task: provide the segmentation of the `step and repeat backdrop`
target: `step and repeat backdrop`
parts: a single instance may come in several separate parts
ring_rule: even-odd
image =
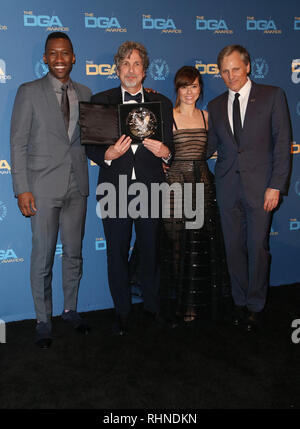
[[[289,105],[293,129],[293,143],[291,148],[293,163],[289,194],[284,200],[279,210],[274,215],[270,237],[272,260],[270,282],[272,286],[300,282],[299,246],[300,230],[300,59],[300,6],[298,0],[281,1],[273,0],[252,0],[249,4],[235,0],[214,0],[210,2],[195,0],[132,0],[125,2],[121,0],[51,0],[13,0],[0,3],[0,227],[0,318],[6,321],[20,320],[35,317],[30,288],[29,274],[31,243],[30,221],[20,214],[12,189],[9,141],[10,119],[15,95],[20,83],[37,79],[45,75],[48,70],[42,59],[46,37],[51,31],[65,31],[72,40],[76,56],[76,63],[72,72],[72,79],[89,86],[93,93],[119,85],[113,61],[113,57],[119,45],[127,40],[139,41],[147,47],[151,61],[145,82],[145,87],[150,87],[166,95],[174,102],[175,98],[173,83],[175,73],[182,65],[194,65],[202,73],[204,84],[204,98],[199,107],[205,108],[209,100],[224,92],[225,88],[216,63],[217,54],[225,45],[236,43],[244,45],[251,54],[252,78],[255,82],[281,86],[285,90]],[[88,311],[113,307],[108,287],[106,267],[106,245],[101,222],[96,213],[96,201],[95,197],[98,167],[89,164],[90,192],[83,250],[84,272],[79,292],[78,311]],[[61,287],[61,266],[62,246],[58,238],[53,277],[53,311],[55,316],[62,311],[63,299]],[[214,161],[209,161],[210,168],[214,170]]]

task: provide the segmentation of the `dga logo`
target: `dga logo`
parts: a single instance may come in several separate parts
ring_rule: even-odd
[[[57,244],[56,247],[55,256],[59,256],[62,257],[63,253],[62,244]]]
[[[38,78],[42,78],[44,76],[48,73],[48,67],[41,58],[36,64],[34,69],[36,77]]]
[[[32,11],[24,11],[24,26],[27,27],[41,27],[46,28],[46,31],[69,31],[69,27],[64,27],[59,17],[58,16],[38,15],[34,15]]]
[[[258,58],[251,62],[251,72],[252,76],[256,79],[264,79],[266,75],[267,75],[269,71],[269,67],[265,59],[261,58]]]
[[[297,142],[292,142],[291,147],[291,153],[294,154],[299,154],[300,152],[300,145],[298,144],[295,143]]]
[[[300,228],[300,223],[296,218],[294,219],[290,219],[290,231],[292,231],[299,230]]]
[[[200,60],[195,62],[195,68],[199,70],[200,74],[206,74],[211,75],[215,78],[219,78],[221,77],[220,74],[217,64],[205,64]]]
[[[182,29],[177,29],[174,20],[170,18],[164,19],[166,18],[152,18],[152,16],[143,14],[142,17],[142,26],[143,30],[160,30],[162,34],[163,33],[173,33],[178,34],[182,33]]]
[[[299,101],[296,106],[296,111],[298,116],[300,116],[300,101]]]
[[[292,69],[292,73],[291,78],[293,83],[298,84],[300,81],[300,59],[293,59],[291,67]]]
[[[212,31],[216,34],[233,34],[233,30],[228,28],[228,26],[225,20],[223,19],[207,19],[206,20],[204,16],[196,16],[196,30],[199,31]]]
[[[295,190],[296,194],[300,197],[300,179],[296,181],[295,186]]]
[[[5,31],[9,28],[5,25],[1,25],[0,23],[0,31]]]
[[[108,79],[117,79],[118,77],[116,73],[116,66],[114,63],[113,65],[107,64],[95,64],[91,61],[86,61],[86,75],[92,76],[96,76],[99,75],[104,76]]]
[[[106,31],[107,32],[127,32],[127,28],[121,28],[121,27],[117,18],[115,17],[95,17],[93,13],[85,13],[85,28],[93,28],[102,29]]]
[[[167,77],[169,73],[169,67],[165,60],[161,59],[156,59],[151,62],[151,63],[149,67],[149,72],[151,76],[154,80],[165,80]]]
[[[0,59],[0,83],[6,84],[6,80],[11,80],[11,75],[7,75],[6,72],[6,64],[4,60],[2,59]]]
[[[2,220],[6,217],[7,213],[7,208],[5,204],[3,203],[5,202],[0,201],[0,221],[4,221]]]
[[[270,232],[270,234],[268,235],[273,236],[277,236],[279,234],[277,230],[276,232],[273,227],[271,227]]]
[[[98,251],[102,251],[106,250],[107,246],[106,245],[106,240],[103,238],[96,238],[95,243],[95,250]]]
[[[262,31],[266,34],[281,34],[282,30],[279,29],[278,30],[274,20],[257,20],[253,17],[247,17],[246,23],[246,27],[247,31]]]
[[[0,249],[0,259],[1,263],[12,263],[16,262],[16,263],[20,262],[24,262],[24,259],[22,258],[18,258],[18,257],[13,249]]]
[[[11,168],[7,161],[5,160],[0,160],[0,174],[11,174]]]
[[[294,20],[294,30],[300,30],[300,17],[295,17]]]

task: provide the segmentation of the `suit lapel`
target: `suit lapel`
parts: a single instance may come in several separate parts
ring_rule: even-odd
[[[253,82],[252,83],[246,110],[245,115],[243,127],[243,131],[250,127],[248,126],[252,126],[254,125],[250,123],[256,116],[258,114],[257,97],[259,90],[258,86]]]
[[[64,140],[69,141],[69,138],[65,126],[63,118],[57,98],[50,81],[46,75],[41,81],[42,86],[47,104],[48,109],[47,114],[48,117],[56,126],[57,131],[63,136]]]
[[[123,100],[122,99],[122,94],[121,87],[116,87],[108,94],[109,104],[122,104]]]
[[[222,103],[222,117],[226,118],[225,119],[225,125],[226,129],[234,144],[236,144],[235,138],[230,125],[228,114],[228,100],[229,92],[227,91],[224,95]]]

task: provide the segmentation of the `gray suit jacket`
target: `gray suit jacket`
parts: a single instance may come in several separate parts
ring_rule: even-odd
[[[70,175],[70,170],[72,165],[80,193],[88,196],[89,189],[87,160],[84,147],[80,143],[80,129],[77,123],[71,141],[68,136],[55,92],[47,75],[35,81],[22,84],[18,89],[14,105],[11,123],[11,163],[14,193],[16,195],[26,192],[31,192],[36,197],[42,197],[61,198],[66,192]],[[91,96],[89,88],[72,81],[79,101],[89,101]]]

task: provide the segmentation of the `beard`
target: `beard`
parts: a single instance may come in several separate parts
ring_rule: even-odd
[[[138,81],[136,76],[134,75],[132,76],[130,76],[130,78],[134,78],[135,79],[130,79],[129,80],[129,76],[124,78],[124,84],[125,84],[127,88],[131,88],[136,86],[138,85]]]

